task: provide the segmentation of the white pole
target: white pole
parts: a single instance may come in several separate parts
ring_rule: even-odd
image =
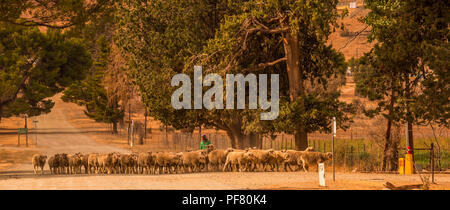
[[[323,187],[326,187],[325,178],[325,167],[324,163],[320,163],[318,164],[319,178],[319,185]]]

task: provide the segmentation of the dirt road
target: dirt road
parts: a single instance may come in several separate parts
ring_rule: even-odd
[[[383,183],[387,181],[397,184],[417,184],[421,183],[418,175],[407,176],[393,175],[349,173],[351,174],[337,173],[337,182],[332,182],[331,174],[327,174],[327,188],[318,188],[318,174],[313,172],[308,173],[300,172],[275,172],[235,173],[209,172],[190,174],[153,175],[50,175],[46,164],[46,175],[33,175],[31,160],[29,164],[22,164],[0,171],[0,189],[130,189],[162,189],[166,190],[179,189],[304,189],[383,189]],[[55,97],[56,104],[51,113],[39,117],[38,142],[36,149],[44,154],[51,155],[62,152],[69,153],[114,152],[128,153],[128,150],[108,145],[96,143],[86,135],[89,130],[75,128],[70,124],[65,115],[72,106],[62,102],[59,98]],[[435,189],[450,189],[450,175],[436,175],[439,184],[431,187]]]
[[[89,130],[81,130],[74,127],[68,122],[65,115],[70,107],[73,107],[73,104],[67,104],[60,99],[60,94],[52,98],[56,103],[51,113],[37,117],[38,123],[38,128],[32,131],[37,134],[37,146],[32,150],[38,150],[41,154],[45,154],[48,156],[58,153],[67,153],[69,154],[78,152],[85,153],[92,153],[96,152],[100,153],[115,152],[127,153],[129,151],[125,149],[97,143],[83,133],[90,132]],[[3,171],[3,173],[8,173],[16,171],[26,171],[32,170],[31,161],[30,159],[30,164],[20,164]],[[29,139],[34,144],[36,140],[34,134],[30,134]],[[9,148],[3,147],[4,149],[27,150],[27,148]],[[33,127],[31,121],[28,126]]]

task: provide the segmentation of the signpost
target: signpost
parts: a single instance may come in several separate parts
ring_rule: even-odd
[[[336,119],[337,118],[333,117],[333,126],[332,143],[332,159],[333,181],[335,181],[335,144],[334,140],[335,141],[337,125],[336,127]]]
[[[26,128],[19,128],[18,131],[18,146],[20,146],[20,135],[23,134],[27,134],[28,133],[28,129]],[[28,147],[28,144],[27,145]]]
[[[24,123],[24,128],[19,128],[18,131],[18,147],[20,147],[20,136],[21,134],[25,134],[26,136],[26,147],[28,147],[28,135],[27,120],[28,115],[26,113],[24,116],[25,125]]]
[[[320,163],[318,164],[319,178],[319,185],[322,187],[326,187],[325,180],[325,168],[324,163]]]

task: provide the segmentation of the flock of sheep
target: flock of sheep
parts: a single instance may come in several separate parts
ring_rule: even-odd
[[[274,170],[279,171],[280,167],[286,171],[293,171],[291,166],[296,166],[296,171],[302,168],[306,173],[308,170],[308,165],[320,163],[324,162],[332,158],[332,153],[326,153],[314,152],[311,147],[304,151],[288,150],[276,151],[272,149],[267,150],[251,149],[242,150],[234,149],[229,149],[225,150],[217,149],[213,145],[209,145],[206,150],[189,151],[177,153],[169,152],[150,152],[126,154],[115,153],[101,154],[96,153],[90,154],[84,154],[78,153],[70,155],[65,153],[53,155],[47,159],[47,156],[38,154],[34,155],[32,159],[35,175],[40,170],[43,175],[45,163],[47,163],[52,174],[153,174],[176,173],[188,173],[204,171],[261,171]]]

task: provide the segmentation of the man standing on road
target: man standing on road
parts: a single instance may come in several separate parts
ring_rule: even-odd
[[[211,143],[207,138],[205,134],[204,136],[203,134],[202,139],[200,143],[200,149],[202,150],[206,149],[207,146],[211,144]]]

